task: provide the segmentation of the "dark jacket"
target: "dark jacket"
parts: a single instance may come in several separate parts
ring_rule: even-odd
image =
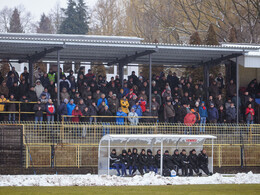
[[[198,156],[195,154],[193,154],[191,153],[188,158],[189,158],[189,161],[192,166],[197,167],[198,165]]]
[[[120,160],[118,156],[116,154],[112,154],[111,152],[110,157],[110,167],[113,167],[114,164],[120,164]]]
[[[166,104],[164,108],[164,118],[166,122],[169,118],[171,118],[175,117],[175,112],[174,108],[172,104],[170,105]]]
[[[58,109],[58,114],[61,115],[67,115],[68,113],[67,108],[67,104],[63,102],[62,102]]]
[[[180,155],[181,161],[182,166],[184,166],[188,164],[189,164],[189,159],[187,155],[186,154],[184,155],[181,151]]]
[[[128,158],[127,154],[125,155],[121,154],[119,155],[120,163],[123,164],[127,167],[129,166],[128,163]],[[126,152],[126,151],[125,150],[125,152]]]
[[[33,91],[29,90],[27,96],[28,100],[32,102],[36,102],[37,100],[37,96],[35,91]]]
[[[138,160],[138,163],[143,166],[147,166],[148,164],[148,158],[146,154],[144,154],[140,153]]]
[[[198,163],[199,167],[204,166],[208,166],[208,157],[205,153],[204,155],[202,152],[198,155]]]
[[[153,153],[150,151],[151,152],[150,156],[149,154],[147,155],[148,163],[147,161],[147,166],[149,167],[153,166],[151,167],[156,167],[156,165],[155,156],[151,154]]]
[[[164,161],[163,166],[164,168],[172,170],[174,169],[173,158],[171,155],[167,154],[168,155],[164,154],[163,159],[163,163]]]
[[[112,114],[109,110],[105,111],[107,110],[102,110],[104,111],[100,112],[101,117],[102,116],[106,116],[101,118],[101,122],[112,122],[112,121],[113,118],[108,116],[112,116]]]
[[[41,103],[39,104],[35,104],[33,108],[33,109],[35,112],[35,116],[38,117],[43,117],[43,113],[45,110],[45,105]],[[40,110],[38,109],[41,108]]]
[[[218,120],[219,116],[218,111],[214,106],[213,108],[209,108],[208,111],[208,119],[211,120]]]
[[[134,152],[130,155],[133,157],[133,166],[138,166],[139,163],[138,162],[139,158],[139,154],[137,153],[134,153]],[[138,153],[137,149],[135,148],[133,148],[133,151],[136,149],[136,150]]]
[[[157,154],[155,156],[156,167],[159,168],[160,168],[161,160],[161,154],[158,154],[159,151],[157,151]]]
[[[178,155],[174,153],[173,156],[173,163],[179,167],[181,167],[182,163],[182,160],[180,154],[178,154]]]

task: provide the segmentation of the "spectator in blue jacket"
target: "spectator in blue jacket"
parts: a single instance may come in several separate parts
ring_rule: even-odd
[[[108,102],[106,98],[105,99],[105,95],[106,94],[102,93],[100,98],[99,98],[97,102],[97,106],[98,108],[100,104],[104,101],[106,103],[104,104],[108,106]]]
[[[201,125],[200,130],[200,132],[205,132],[205,128],[206,120],[208,116],[207,109],[205,105],[205,103],[206,102],[202,101],[201,106],[199,108],[199,114],[201,118],[200,125]]]
[[[134,108],[136,113],[137,113],[138,116],[142,116],[142,110],[140,104],[139,106],[139,101],[136,101],[136,104],[131,107]]]
[[[67,105],[67,113],[69,114],[66,114],[71,116],[72,115],[72,111],[73,111],[76,105],[75,106],[74,101],[72,98],[69,103]]]
[[[124,120],[125,120],[124,116],[127,116],[127,114],[123,112],[121,107],[119,107],[118,110],[117,115],[118,117],[116,119],[116,124],[119,125],[124,125]]]
[[[208,110],[208,119],[210,123],[217,123],[218,117],[219,119],[219,114],[217,109],[216,108],[212,102],[210,105],[210,108]]]

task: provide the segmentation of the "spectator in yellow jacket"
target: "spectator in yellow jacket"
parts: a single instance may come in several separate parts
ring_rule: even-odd
[[[5,104],[3,103],[8,102],[9,102],[9,100],[5,98],[6,97],[2,94],[0,97],[0,112],[5,111]]]
[[[126,96],[122,96],[124,97],[120,100],[121,107],[123,112],[127,114],[129,113],[128,106],[129,108],[129,103],[127,99],[126,100]]]

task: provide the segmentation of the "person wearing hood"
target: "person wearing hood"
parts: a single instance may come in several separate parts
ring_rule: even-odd
[[[154,154],[153,156],[152,153],[151,149],[148,149],[147,152],[147,160],[148,160],[147,164],[147,168],[151,171],[155,172],[157,174],[158,169],[157,168],[155,158]]]
[[[44,90],[44,87],[42,85],[40,80],[37,80],[36,83],[35,90],[38,100],[40,97],[40,96]]]
[[[169,156],[169,152],[170,151],[166,150],[163,156],[163,169],[164,167],[163,175],[166,176],[170,176],[171,169],[172,170],[174,170],[175,166],[174,168],[173,159],[173,158],[170,154]]]
[[[119,157],[121,165],[122,176],[127,176],[126,169],[126,168],[128,165],[128,158],[126,150],[122,150],[122,154],[119,155]]]
[[[172,155],[173,159],[173,162],[175,166],[176,174],[177,175],[179,175],[179,171],[182,167],[180,153],[179,155],[179,151],[177,148],[174,152],[173,157]]]
[[[198,156],[198,165],[201,170],[202,168],[202,170],[205,174],[209,176],[212,175],[212,174],[213,173],[209,172],[208,165],[208,157],[206,153],[206,151],[204,148]]]
[[[146,174],[147,172],[148,158],[146,154],[145,153],[145,149],[142,149],[140,154],[139,157],[138,161],[139,165],[138,169],[141,175],[144,175],[144,173],[143,171],[144,169]]]
[[[189,171],[189,175],[191,174],[192,170],[192,168],[191,168],[188,156],[186,155],[186,151],[184,148],[181,153],[180,152],[182,170],[182,175],[184,176],[188,176],[188,169]]]
[[[120,171],[121,165],[120,167],[121,162],[119,156],[117,156],[116,151],[114,148],[110,154],[110,168],[114,168],[116,169],[118,174],[116,175],[119,176],[121,175]]]
[[[132,175],[134,175],[137,170],[139,166],[138,160],[139,158],[139,156],[137,148],[133,148],[131,156],[132,156],[133,160],[133,165],[132,163],[133,170]]]
[[[198,157],[196,153],[196,151],[197,150],[193,149],[190,151],[190,155],[188,156],[190,164],[195,173],[199,176],[201,176],[201,173],[199,173],[198,161]],[[191,171],[190,174],[191,177],[193,175],[193,171]]]
[[[127,167],[125,168],[129,169],[129,175],[132,175],[133,167],[134,159],[132,154],[131,149],[128,149],[127,158]]]
[[[201,118],[200,123],[200,125],[204,127],[200,127],[200,132],[205,132],[205,126],[208,115],[206,105],[205,107],[205,103],[203,100],[201,103],[201,107],[200,105],[199,110],[200,120]]]
[[[158,168],[162,167],[160,166],[161,164],[161,150],[159,150],[161,149],[157,150],[157,152],[155,156],[155,160],[156,166]]]

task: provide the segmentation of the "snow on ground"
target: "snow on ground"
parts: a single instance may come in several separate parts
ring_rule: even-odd
[[[260,174],[254,174],[251,172],[247,173],[241,173],[237,174],[232,177],[228,177],[217,173],[212,176],[208,177],[163,177],[159,175],[155,175],[154,173],[150,173],[146,174],[142,177],[138,175],[134,177],[119,177],[115,176],[101,175],[102,176],[88,174],[86,175],[0,175],[0,186],[134,186],[157,185],[179,185],[202,184],[260,184]]]

